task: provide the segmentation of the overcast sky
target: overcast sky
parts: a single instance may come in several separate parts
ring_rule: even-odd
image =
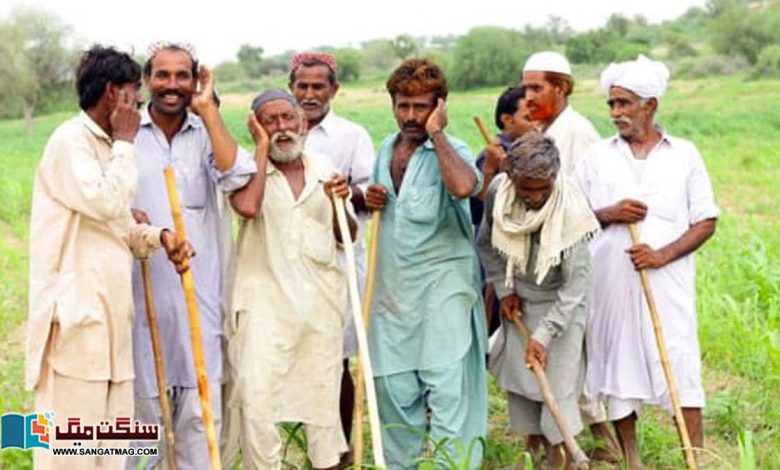
[[[339,47],[356,46],[368,39],[391,38],[400,34],[427,35],[464,34],[473,26],[490,24],[520,29],[526,24],[540,26],[552,15],[563,17],[577,31],[601,26],[613,12],[631,16],[642,14],[652,22],[675,18],[692,6],[704,6],[706,0],[541,0],[537,1],[455,0],[444,1],[418,0],[373,1],[369,0],[312,0],[262,1],[216,0],[205,7],[196,1],[138,0],[123,2],[107,0],[25,0],[23,4],[42,7],[60,17],[73,27],[74,34],[84,45],[94,43],[111,44],[127,50],[145,51],[149,43],[159,40],[186,41],[195,45],[202,62],[213,65],[221,61],[233,59],[241,44],[261,45],[268,55],[291,49],[299,50],[324,45]],[[13,7],[20,4],[20,0],[0,0],[0,18],[5,18]]]

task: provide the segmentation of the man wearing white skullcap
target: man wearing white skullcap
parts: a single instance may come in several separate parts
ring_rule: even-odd
[[[591,146],[599,141],[600,137],[592,123],[569,104],[567,99],[573,90],[574,82],[569,62],[561,53],[551,51],[533,53],[527,60],[523,68],[522,83],[526,88],[526,101],[530,119],[534,122],[545,135],[552,138],[560,152],[561,173],[565,175],[571,174],[577,161]],[[580,399],[580,410],[583,422],[589,426],[592,434],[607,445],[607,449],[598,449],[592,457],[598,460],[606,460],[614,463],[618,459],[619,447],[607,424],[607,418],[604,406],[589,394],[586,389]]]
[[[545,51],[532,54],[523,66],[522,83],[526,88],[526,100],[531,120],[536,122],[541,131],[547,136],[553,138],[560,153],[561,165],[564,174],[570,174],[576,161],[588,147],[598,141],[600,137],[591,122],[569,105],[568,98],[573,91],[574,83],[569,63],[565,57],[559,53],[551,51]]]
[[[719,211],[714,201],[711,183],[702,158],[692,142],[671,136],[653,121],[670,74],[664,64],[639,56],[638,60],[610,65],[602,75],[602,85],[607,94],[611,117],[619,135],[601,141],[585,154],[576,167],[575,174],[603,229],[602,235],[591,244],[593,281],[587,342],[588,356],[587,387],[608,404],[609,417],[615,425],[629,468],[641,467],[635,435],[635,422],[642,403],[661,405],[671,411],[667,386],[662,370],[651,323],[636,271],[647,270],[657,306],[674,376],[676,380],[685,421],[694,449],[703,447],[701,409],[704,405],[695,304],[695,269],[692,253],[714,234]],[[626,225],[636,223],[643,243],[632,245]]]

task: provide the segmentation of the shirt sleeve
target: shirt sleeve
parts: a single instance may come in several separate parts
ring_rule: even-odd
[[[693,151],[694,157],[692,163],[693,165],[687,181],[687,193],[689,220],[689,224],[692,225],[707,219],[718,218],[720,213],[719,209],[715,203],[711,181],[701,156],[694,146]]]
[[[129,210],[129,205],[135,194],[137,182],[137,169],[134,162],[133,144],[123,141],[114,141],[111,150],[111,158],[103,168],[90,145],[85,139],[69,136],[53,144],[59,146],[54,151],[53,172],[45,179],[50,186],[53,197],[66,207],[96,220],[108,221],[122,218]]]
[[[247,151],[241,147],[237,146],[236,158],[232,167],[226,171],[219,171],[216,167],[216,162],[211,148],[209,144],[209,170],[211,179],[216,184],[218,189],[225,193],[231,193],[245,186],[249,181],[252,175],[257,172],[257,167],[253,156]]]
[[[138,259],[142,259],[150,257],[153,252],[161,246],[160,236],[163,229],[162,228],[149,225],[136,223],[134,219],[130,216],[130,225],[128,245],[134,257]]]
[[[481,262],[485,270],[486,282],[493,283],[498,299],[504,298],[515,291],[505,286],[506,261],[492,245],[493,206],[496,192],[500,183],[506,176],[500,175],[493,180],[486,196],[484,213],[480,230],[477,237],[477,251]]]
[[[559,336],[567,329],[578,312],[585,312],[587,308],[587,296],[590,284],[590,256],[586,243],[581,243],[571,252],[570,256],[564,258],[561,263],[561,269],[564,281],[556,293],[556,299],[552,306],[544,316],[533,333],[532,338],[547,348],[551,340]]]
[[[372,172],[375,162],[375,155],[372,140],[365,129],[360,128],[357,134],[353,151],[350,169],[349,182],[354,185],[358,185],[362,191],[365,191],[372,177]]]

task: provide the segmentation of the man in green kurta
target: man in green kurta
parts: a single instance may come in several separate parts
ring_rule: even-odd
[[[561,449],[563,439],[543,398],[535,376],[526,365],[535,358],[545,369],[552,391],[571,432],[577,435],[583,428],[577,403],[584,383],[585,363],[583,340],[588,310],[588,294],[590,287],[590,257],[586,243],[598,232],[599,226],[582,193],[560,170],[561,164],[558,151],[552,139],[533,132],[523,136],[510,147],[505,165],[507,171],[493,182],[488,190],[484,219],[478,240],[478,250],[489,282],[493,283],[500,301],[502,325],[491,351],[491,370],[501,387],[507,391],[510,425],[514,431],[529,437],[527,447],[534,451],[543,444],[547,451],[548,461],[553,468],[562,467]],[[527,343],[512,324],[512,319],[519,314],[531,333],[531,338]]]
[[[422,457],[425,430],[437,441],[449,437],[447,448],[452,454],[459,447],[456,442],[461,441],[465,451],[472,447],[470,467],[479,468],[483,449],[478,440],[486,434],[487,399],[484,357],[486,338],[476,255],[472,243],[469,198],[480,191],[482,182],[466,144],[442,132],[447,123],[445,102],[447,91],[446,78],[438,66],[425,59],[410,59],[401,64],[389,78],[387,85],[400,131],[386,138],[379,151],[371,185],[367,188],[366,205],[370,210],[382,210],[376,288],[373,301],[369,341],[388,468],[416,468],[415,461]]]

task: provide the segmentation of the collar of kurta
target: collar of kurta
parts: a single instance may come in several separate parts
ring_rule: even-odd
[[[544,134],[547,135],[555,134],[558,127],[563,126],[563,123],[565,123],[569,115],[572,111],[572,107],[568,103],[565,107],[558,115],[555,119],[545,131]]]
[[[417,148],[421,147],[426,150],[436,151],[434,146],[433,140],[429,137]],[[401,132],[396,132],[393,137],[392,141],[393,143],[393,148],[400,140],[401,136]]]
[[[320,129],[327,135],[331,134],[335,125],[335,116],[332,107],[317,125],[310,129],[309,132]]]
[[[266,167],[266,175],[269,175],[279,171],[277,167],[274,164],[273,160],[269,156]],[[308,171],[310,164],[310,160],[306,152],[303,152],[300,157],[303,162],[305,174],[308,175]]]
[[[202,122],[199,117],[185,110],[186,115],[182,126],[179,132],[183,132],[191,128],[197,128],[202,127]],[[152,119],[149,110],[148,106],[141,111],[141,116],[140,125],[143,127],[150,127],[155,125]]]
[[[655,126],[655,129],[661,134],[661,138],[656,146],[663,142],[667,145],[672,146],[673,142],[666,130],[660,126]],[[627,141],[620,136],[620,134],[615,134],[611,139],[611,145],[629,145]]]
[[[86,128],[98,138],[105,141],[110,145],[114,144],[113,143],[113,139],[83,110],[79,114],[79,119]]]

